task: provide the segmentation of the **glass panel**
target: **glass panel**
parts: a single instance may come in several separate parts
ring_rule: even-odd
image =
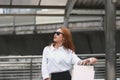
[[[16,16],[15,19],[15,25],[28,25],[36,23],[33,21],[35,21],[35,17],[33,16]]]
[[[74,22],[78,21],[81,22],[79,21],[84,22],[82,21],[86,22],[90,21],[94,21],[97,20],[95,21],[101,20],[101,17],[97,16],[92,17],[94,16],[90,17],[92,16],[85,16],[77,17],[79,16],[75,17],[70,17],[69,20],[70,22]]]
[[[0,26],[9,26],[13,25],[13,17],[11,16],[0,16]]]
[[[21,13],[36,13],[36,9],[27,9],[17,8],[9,9],[11,8],[6,8],[5,10],[4,8],[4,13],[7,14],[11,14],[16,13],[20,14]]]
[[[57,24],[59,23],[55,24],[46,24],[40,25],[36,27],[37,33],[51,33],[55,31],[57,31],[55,30],[64,24],[62,23]]]
[[[65,6],[67,2],[67,0],[41,0],[40,6],[41,5],[51,5],[56,6],[54,5],[61,6]]]
[[[19,34],[32,34],[34,30],[35,27],[33,26],[17,26],[15,29],[16,32],[14,33]]]
[[[14,30],[14,27],[0,27],[0,34],[12,34]]]
[[[0,0],[0,5],[10,5],[10,0]]]
[[[36,17],[36,24],[41,24],[54,23],[62,23],[64,19],[63,17],[54,17],[46,16],[42,16],[40,17]]]
[[[64,14],[64,10],[62,9],[40,9],[42,10],[37,10],[37,14]]]
[[[0,14],[3,14],[4,11],[1,7],[0,10]]]
[[[15,34],[33,34],[33,31],[17,31],[19,32],[15,32]]]
[[[35,14],[33,13],[42,14],[64,14],[65,10],[63,9],[34,9],[26,8],[28,9],[22,8],[11,8],[13,9],[9,8],[3,8],[5,9],[0,8],[0,13],[3,13],[4,11],[4,14],[10,14],[17,13],[15,14],[19,13],[17,14],[25,13],[23,14],[27,13],[31,14],[31,13]]]
[[[116,17],[116,23],[117,29],[119,29],[120,31],[120,17]]]
[[[39,0],[11,0],[13,1],[12,4],[13,5],[38,5],[39,4]]]

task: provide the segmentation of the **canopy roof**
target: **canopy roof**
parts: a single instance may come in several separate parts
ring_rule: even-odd
[[[83,28],[83,23],[84,25],[90,25],[91,23],[100,24],[96,26],[99,27],[97,26],[101,27],[102,25],[103,17],[105,13],[104,9],[105,1],[106,0],[0,0],[0,33],[3,33],[4,35],[4,31],[6,34],[6,31],[12,33],[15,31],[16,32],[20,30],[25,30],[24,34],[26,31],[32,31],[33,34],[34,30],[41,29],[42,29],[42,31],[39,30],[37,31],[41,33],[44,29],[47,31],[51,29],[53,30],[54,27],[57,27],[56,24],[59,26],[60,26],[59,24],[63,25],[63,23],[66,24],[66,19],[67,19],[69,23],[71,22],[75,22],[76,27],[80,27],[81,25]],[[120,0],[117,0],[116,4],[117,8],[117,14],[119,17],[120,13],[119,11],[120,7]],[[71,27],[73,30],[73,24],[71,24],[72,25]],[[114,2],[116,0],[110,0]],[[45,27],[48,26],[49,26],[49,28]],[[120,17],[116,18],[119,19],[119,18]],[[77,25],[80,24],[79,26]],[[70,23],[69,25],[70,27]],[[91,26],[93,26],[92,24]],[[84,28],[86,29],[85,27]]]
[[[64,9],[70,4],[74,6],[73,9],[79,9],[83,8],[87,9],[85,8],[94,9],[104,9],[105,0],[0,0],[0,7],[3,8],[53,8],[62,9],[60,8]],[[114,2],[114,1],[118,1],[117,2],[116,4],[118,9],[120,9],[120,1],[118,0],[110,0]]]

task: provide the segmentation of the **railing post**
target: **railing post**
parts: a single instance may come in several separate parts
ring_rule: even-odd
[[[32,80],[32,58],[30,58],[30,80]]]

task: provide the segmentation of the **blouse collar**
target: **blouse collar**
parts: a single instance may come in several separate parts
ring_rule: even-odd
[[[63,49],[64,47],[65,46],[61,46],[57,48],[54,47],[52,43],[51,48],[52,50],[59,49]]]

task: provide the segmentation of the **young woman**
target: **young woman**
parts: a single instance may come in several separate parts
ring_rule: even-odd
[[[73,43],[72,36],[70,30],[65,27],[60,27],[60,28],[55,31],[57,32],[54,32],[53,41],[54,42],[50,45],[45,47],[43,51],[42,66],[42,74],[43,80],[71,80],[71,77],[70,72],[69,72],[73,65],[74,64],[79,64],[77,63],[84,64],[95,64],[97,60],[98,59],[91,57],[93,58],[90,58],[82,60],[75,54],[75,48]]]

